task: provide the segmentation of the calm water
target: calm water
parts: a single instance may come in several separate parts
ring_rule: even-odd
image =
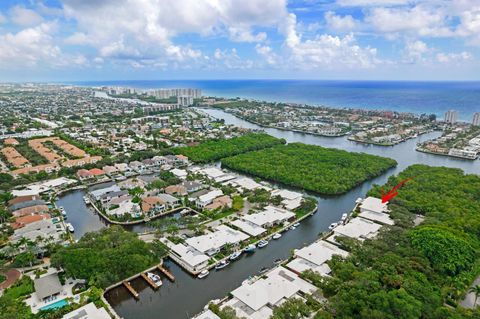
[[[460,119],[471,122],[473,112],[480,112],[480,82],[412,82],[390,81],[320,81],[286,80],[192,80],[188,81],[114,81],[92,82],[78,82],[73,84],[89,86],[124,86],[141,88],[180,87],[202,88],[204,95],[213,96],[250,98],[268,101],[303,103],[314,105],[323,105],[335,107],[345,107],[371,109],[385,109],[402,112],[427,113],[434,113],[443,118],[443,114],[450,109],[458,110]]]
[[[278,241],[272,241],[265,249],[259,249],[251,256],[243,256],[226,268],[220,271],[212,271],[208,277],[202,280],[195,279],[182,270],[175,263],[167,261],[167,265],[171,270],[177,279],[174,284],[164,280],[165,285],[155,292],[150,288],[145,287],[140,293],[140,301],[133,300],[125,289],[120,287],[109,294],[107,298],[119,315],[127,319],[136,319],[159,318],[172,319],[189,318],[200,311],[212,299],[222,298],[232,290],[240,285],[243,280],[256,273],[263,267],[271,267],[275,259],[289,257],[293,249],[299,248],[314,241],[320,233],[326,230],[331,223],[339,220],[342,214],[351,210],[356,199],[364,196],[374,183],[380,184],[386,182],[388,176],[398,173],[411,164],[422,163],[434,166],[446,166],[460,168],[469,173],[480,174],[480,162],[457,159],[426,154],[414,151],[416,143],[440,135],[436,132],[424,135],[393,147],[383,147],[358,144],[347,140],[343,137],[335,138],[329,138],[290,132],[273,129],[266,129],[268,133],[277,137],[284,138],[289,142],[299,142],[343,149],[350,151],[363,152],[395,158],[399,163],[398,167],[390,170],[382,176],[366,182],[343,195],[331,197],[317,197],[319,207],[316,214],[303,221],[296,230],[286,232]],[[260,128],[249,123],[224,112],[215,110],[205,110],[213,116],[223,118],[227,123],[250,128]]]

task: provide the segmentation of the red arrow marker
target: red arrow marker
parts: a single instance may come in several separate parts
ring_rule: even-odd
[[[409,178],[401,182],[396,186],[390,190],[387,194],[384,194],[384,192],[383,188],[381,189],[382,193],[382,203],[385,203],[396,196],[397,194],[398,196],[398,192],[397,190],[407,182],[411,180],[411,178]]]

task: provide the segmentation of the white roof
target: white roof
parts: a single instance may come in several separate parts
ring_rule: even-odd
[[[195,268],[195,266],[199,265],[209,260],[208,256],[200,252],[194,248],[190,246],[188,246],[181,244],[175,244],[173,245],[168,245],[170,249],[178,255],[182,260],[188,264],[193,268]]]
[[[99,308],[96,307],[94,303],[90,303],[73,311],[63,316],[62,319],[110,319],[110,316],[107,311],[103,307]]]
[[[388,207],[386,203],[382,203],[382,200],[374,197],[367,197],[367,198],[363,200],[361,205],[360,206],[361,209],[379,213],[388,211]]]
[[[295,251],[295,257],[301,258],[310,262],[318,266],[322,265],[327,261],[331,259],[333,255],[339,255],[345,257],[348,255],[348,252],[341,249],[337,246],[322,240],[320,240],[309,245],[299,250]]]
[[[211,311],[212,310],[207,309],[207,310],[192,318],[193,319],[221,319],[216,314]]]
[[[174,168],[170,172],[176,176],[179,177],[186,177],[188,174],[186,170]]]
[[[389,215],[385,213],[374,212],[369,210],[365,210],[358,215],[359,216],[366,219],[378,222],[383,224],[390,225],[394,225],[394,223],[393,219],[391,219]]]
[[[234,180],[230,182],[232,184],[243,188],[247,190],[253,190],[262,187],[262,185],[256,182],[252,179],[247,177],[241,177],[239,178]]]
[[[287,210],[272,206],[267,206],[263,211],[258,213],[246,215],[241,218],[245,220],[255,224],[261,226],[265,225],[269,223],[276,223],[284,221],[296,216],[293,212]]]
[[[214,232],[208,234],[187,239],[186,243],[199,251],[203,253],[213,250],[219,249],[228,243],[235,244],[240,242],[251,237],[239,231],[233,229],[225,225],[219,225]]]
[[[280,196],[285,199],[292,200],[302,196],[302,194],[297,192],[287,190],[283,189],[277,189],[272,192],[272,196]]]
[[[214,199],[218,197],[223,195],[223,194],[222,190],[216,189],[211,191],[210,192],[203,195],[199,196],[198,201],[201,202],[208,203],[212,201]]]
[[[116,192],[121,191],[120,187],[117,185],[115,184],[108,187],[95,190],[91,191],[90,194],[97,199],[101,197],[101,196],[110,192]]]
[[[251,222],[239,219],[238,219],[230,223],[237,227],[241,230],[249,235],[254,237],[264,233],[265,231],[266,233],[266,229],[255,224]]]
[[[54,188],[65,185],[69,185],[77,182],[76,180],[70,179],[63,177],[52,179],[47,181],[34,183],[27,185],[25,190],[16,191],[12,191],[13,196],[22,196],[35,194],[39,194],[43,192],[48,191]]]
[[[342,225],[338,226],[334,229],[334,236],[341,235],[356,239],[363,240],[367,238],[371,238],[375,237],[378,231],[381,227],[381,225],[365,219],[360,217],[358,217],[351,220],[346,225]]]
[[[231,174],[227,174],[214,178],[215,182],[221,183],[226,181],[231,180],[236,178],[236,176]]]
[[[222,305],[222,307],[230,307],[235,310],[236,315],[238,318],[253,319],[262,319],[269,318],[273,315],[273,311],[270,307],[266,306],[261,308],[256,311],[252,309],[244,303],[238,299],[234,297],[229,300]]]
[[[289,298],[291,297],[300,291],[309,294],[313,293],[317,288],[299,277],[294,273],[282,267],[276,267],[268,274],[266,279],[260,279],[252,283],[246,283],[231,292],[233,296],[255,311],[257,311],[268,304],[275,305],[284,298]]]
[[[291,200],[286,199],[281,202],[285,205],[285,208],[289,210],[293,210],[301,206],[302,199],[304,199],[301,197],[296,198]]]
[[[201,169],[200,172],[208,176],[209,178],[214,179],[226,174],[223,171],[215,167],[206,167],[208,168]]]
[[[301,273],[307,270],[311,270],[325,276],[326,275],[330,274],[331,270],[327,263],[323,263],[323,264],[319,266],[304,259],[300,258],[295,258],[285,266],[288,267],[288,268],[299,273]]]

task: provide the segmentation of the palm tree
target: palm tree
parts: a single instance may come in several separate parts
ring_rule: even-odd
[[[475,296],[474,307],[476,307],[478,297],[480,296],[480,285],[474,285],[476,286],[472,286],[469,290],[470,293],[474,293]]]

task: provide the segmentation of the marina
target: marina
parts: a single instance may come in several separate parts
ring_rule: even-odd
[[[339,222],[344,214],[351,211],[355,205],[356,198],[363,197],[373,184],[385,183],[389,176],[399,172],[408,166],[417,163],[422,163],[435,166],[446,166],[462,168],[468,173],[476,173],[480,171],[479,163],[459,159],[444,157],[438,157],[414,151],[416,143],[439,135],[439,131],[426,134],[389,148],[355,143],[342,138],[328,138],[272,129],[266,129],[267,133],[279,137],[284,138],[289,142],[299,142],[343,149],[350,151],[362,152],[394,158],[398,161],[398,166],[381,176],[366,182],[345,194],[338,196],[315,196],[318,201],[318,209],[316,213],[302,221],[295,231],[287,231],[283,233],[281,239],[271,241],[268,246],[263,249],[252,249],[253,253],[244,253],[234,263],[220,271],[216,271],[208,274],[200,280],[184,271],[180,266],[168,259],[164,263],[176,277],[175,283],[166,283],[156,292],[149,290],[143,290],[138,301],[128,295],[123,287],[117,292],[106,295],[107,299],[118,314],[125,318],[134,318],[147,319],[157,311],[161,311],[167,318],[189,318],[201,311],[210,300],[222,298],[248,278],[264,269],[268,270],[282,260],[289,259],[291,250],[300,248],[318,239],[318,235],[327,230],[330,224]],[[260,128],[219,110],[204,110],[211,115],[222,118],[228,123],[255,129]],[[190,300],[188,306],[180,301],[186,298]],[[184,313],[179,313],[177,309],[184,309]]]

